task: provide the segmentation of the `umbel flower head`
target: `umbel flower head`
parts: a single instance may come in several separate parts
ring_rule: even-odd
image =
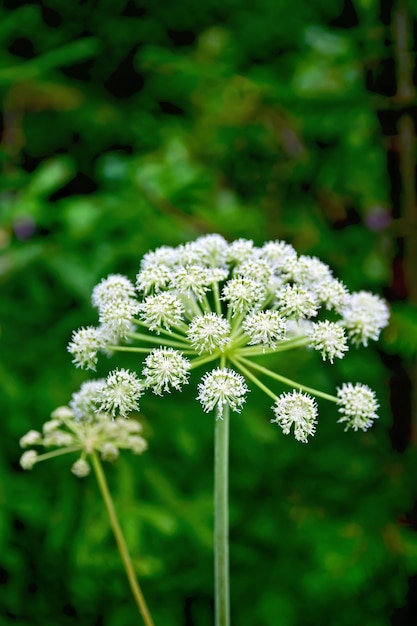
[[[20,463],[23,469],[31,470],[36,463],[50,458],[69,453],[78,453],[79,457],[71,466],[72,473],[79,477],[86,477],[90,472],[89,456],[97,452],[103,461],[115,461],[119,456],[120,449],[129,449],[135,454],[141,454],[147,449],[147,443],[141,434],[142,428],[139,422],[132,420],[126,420],[121,417],[113,419],[112,415],[99,411],[102,392],[106,385],[106,380],[86,381],[78,392],[74,393],[69,406],[58,407],[51,415],[51,419],[43,425],[42,432],[31,430],[20,439],[20,447],[25,448],[36,446],[49,450],[41,455],[35,449],[27,449],[21,456]]]
[[[300,381],[292,381],[284,376],[288,355],[280,359],[278,353],[303,349],[316,350],[329,365],[346,356],[350,344],[366,346],[370,340],[376,340],[389,319],[388,307],[380,297],[364,291],[350,294],[346,286],[333,276],[331,269],[317,258],[297,254],[291,245],[282,241],[269,241],[259,248],[250,240],[241,239],[230,243],[218,234],[211,234],[177,247],[163,246],[147,253],[139,263],[135,284],[129,278],[116,274],[104,278],[92,291],[92,305],[98,309],[98,324],[75,331],[68,346],[75,366],[95,370],[100,352],[109,356],[115,352],[136,352],[139,358],[136,370],[115,369],[104,379],[83,388],[74,397],[70,406],[77,420],[87,410],[89,416],[109,415],[117,421],[138,410],[141,396],[149,390],[158,395],[180,392],[183,386],[193,381],[193,370],[204,368],[196,384],[197,398],[205,412],[214,411],[220,420],[226,408],[240,413],[251,385],[257,386],[274,400],[274,422],[288,435],[291,431],[298,441],[305,442],[315,433],[318,415],[317,397],[334,402],[346,428],[367,430],[376,418],[377,403],[372,391],[362,384],[345,383],[333,396],[307,387]],[[277,354],[276,367],[272,370],[262,365],[262,357]],[[274,384],[273,389],[264,382],[264,376]],[[33,455],[25,458],[27,466],[33,461]]]

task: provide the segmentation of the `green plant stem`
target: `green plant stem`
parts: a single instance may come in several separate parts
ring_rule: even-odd
[[[206,357],[199,357],[191,361],[191,365],[190,369],[193,369],[207,363],[217,359],[219,355],[218,352],[213,353],[213,354]]]
[[[127,333],[126,336],[133,339],[137,339],[137,340],[154,344],[161,345],[161,338],[156,336],[155,337],[142,334],[143,333],[135,333]],[[181,349],[185,349],[189,348],[189,343],[186,343],[185,338],[183,342],[175,341],[164,339],[163,341],[164,345],[172,346],[172,347]]]
[[[70,446],[56,450],[40,455],[37,456],[36,463],[65,454],[81,450],[81,446],[79,445],[73,445],[75,446]]]
[[[92,463],[95,473],[100,491],[104,501],[111,525],[131,589],[133,595],[144,622],[145,626],[154,626],[154,624],[142,592],[136,577],[133,566],[121,528],[116,513],[114,505],[102,467],[101,462],[96,452],[92,452]]]
[[[285,341],[277,343],[275,348],[264,347],[254,346],[246,346],[238,350],[238,356],[262,356],[268,354],[275,354],[276,352],[285,351],[308,345],[310,343],[310,339],[302,337],[304,338],[299,338]]]
[[[213,284],[212,282],[212,288],[214,300],[215,308],[217,315],[221,315],[222,312],[220,298],[218,282],[214,282]]]
[[[271,397],[275,401],[277,398],[276,394],[274,393],[265,385],[249,370],[244,366],[240,360],[236,359],[232,359],[231,362],[235,365],[237,369],[241,371],[245,377],[251,380],[265,393]]]
[[[236,364],[241,367],[242,371],[245,365],[258,371],[268,376],[285,384],[295,388],[317,396],[332,402],[338,402],[337,397],[325,393],[313,388],[308,387],[297,382],[282,376],[266,368],[244,358],[235,357]]]
[[[183,333],[187,331],[188,327],[187,325],[183,324],[182,327],[176,326],[174,327],[182,331],[182,334],[176,332],[172,330],[168,330],[164,328],[160,328],[156,331],[158,335],[161,334],[174,339],[184,340],[185,338]],[[145,328],[149,331],[149,325],[146,324],[137,319],[133,319],[132,322],[136,325]]]
[[[229,431],[229,404],[224,404],[215,424],[215,458],[214,503],[215,525],[214,539],[215,565],[215,626],[229,626],[230,622],[229,564],[229,550],[228,541],[229,537],[228,518],[228,453]]]
[[[131,346],[115,345],[109,345],[105,348],[112,351],[127,352],[145,353],[147,354],[154,348],[148,347],[150,348],[143,348]]]

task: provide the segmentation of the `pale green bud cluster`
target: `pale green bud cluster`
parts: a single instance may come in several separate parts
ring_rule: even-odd
[[[347,355],[349,344],[366,346],[369,340],[376,340],[388,322],[389,312],[386,303],[380,297],[364,291],[350,294],[345,285],[334,277],[329,267],[317,258],[297,254],[291,245],[282,241],[270,241],[258,248],[251,240],[239,239],[229,244],[221,235],[211,234],[177,247],[163,246],[146,254],[140,262],[135,284],[122,275],[114,274],[101,281],[93,290],[92,303],[98,310],[98,326],[75,330],[68,348],[77,367],[95,369],[99,353],[136,352],[138,357],[137,369],[114,369],[107,378],[82,387],[72,400],[71,408],[77,421],[86,422],[86,415],[99,415],[103,412],[115,418],[128,417],[131,412],[138,411],[141,395],[149,390],[158,395],[179,391],[192,380],[192,371],[202,366],[206,370],[195,385],[198,400],[204,411],[216,410],[219,418],[225,405],[237,413],[243,408],[250,384],[256,385],[274,400],[274,421],[287,435],[292,429],[297,440],[304,442],[315,433],[318,410],[315,396],[335,402],[342,416],[339,420],[348,428],[366,430],[376,417],[377,404],[372,392],[364,385],[347,383],[332,396],[285,377],[287,359],[277,359],[277,367],[269,370],[258,362],[263,356],[298,349],[318,350],[323,360],[331,364]],[[276,392],[260,380],[264,376],[293,390],[288,393]]]
[[[100,396],[97,390],[103,388],[103,381],[88,381],[78,392],[74,394],[70,403],[73,408],[63,406],[56,409],[52,414],[51,419],[44,424],[41,432],[31,430],[20,439],[20,446],[25,449],[34,446],[50,450],[41,454],[32,449],[26,450],[21,457],[20,462],[22,469],[31,470],[37,462],[69,453],[76,453],[80,456],[71,466],[72,473],[78,477],[85,477],[90,473],[91,467],[89,461],[89,456],[97,452],[103,461],[113,462],[118,458],[120,449],[129,449],[135,454],[141,454],[147,449],[147,443],[141,434],[142,428],[138,421],[132,420],[126,420],[121,417],[113,419],[111,415],[96,411]]]

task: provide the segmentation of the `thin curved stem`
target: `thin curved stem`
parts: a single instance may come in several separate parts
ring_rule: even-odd
[[[215,469],[214,502],[215,528],[214,536],[215,566],[215,626],[229,626],[230,622],[229,562],[229,544],[228,499],[228,456],[229,434],[229,405],[224,403],[215,424]]]
[[[154,626],[154,624],[134,571],[133,565],[128,550],[117,516],[114,505],[102,467],[101,462],[96,452],[92,452],[92,463],[95,473],[100,491],[102,495],[119,551],[131,589],[133,596],[146,626]]]
[[[293,339],[280,342],[273,348],[265,347],[266,346],[261,347],[256,345],[252,346],[249,345],[239,349],[238,356],[262,356],[268,354],[274,354],[277,352],[286,351],[291,349],[295,349],[301,347],[307,346],[310,342],[309,338],[302,337],[302,338]]]
[[[80,445],[73,445],[75,446],[70,446],[49,452],[37,456],[36,461],[36,463],[65,454],[73,452],[79,451],[82,449]]]
[[[145,335],[141,333],[135,333],[127,333],[127,337],[141,341],[159,345],[161,345],[161,339],[156,336],[151,336]],[[189,348],[189,342],[188,344],[184,338],[183,342],[164,339],[163,341],[164,345],[172,346],[172,347],[181,349],[185,349]]]
[[[324,399],[337,403],[338,401],[337,397],[325,393],[313,388],[308,387],[278,374],[266,368],[244,358],[235,357],[236,364],[240,366],[242,370],[245,365],[287,385],[315,395]]]
[[[236,367],[238,369],[242,372],[245,377],[251,380],[265,393],[270,396],[274,400],[278,399],[275,393],[274,393],[265,385],[249,370],[244,366],[240,360],[236,359],[231,361]]]
[[[158,335],[161,334],[174,339],[184,340],[185,336],[172,330],[163,328],[159,328],[157,332]],[[150,330],[148,325],[141,321],[133,318],[132,322],[138,326],[145,328],[148,330]],[[188,328],[184,323],[184,328],[180,328],[186,331]],[[178,326],[175,327],[180,330]]]

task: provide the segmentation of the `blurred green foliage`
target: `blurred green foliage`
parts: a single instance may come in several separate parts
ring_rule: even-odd
[[[93,477],[80,482],[70,474],[68,459],[55,459],[25,475],[18,467],[18,438],[31,428],[39,428],[56,406],[64,404],[87,375],[74,369],[65,348],[73,329],[96,321],[89,299],[92,286],[109,272],[124,272],[133,278],[142,254],[162,244],[175,245],[207,232],[219,232],[228,238],[287,239],[302,253],[317,255],[353,290],[363,288],[381,293],[389,285],[395,248],[389,226],[389,186],[385,166],[385,147],[376,115],[377,97],[365,89],[365,72],[378,72],[378,60],[386,58],[386,28],[380,19],[377,0],[298,2],[260,0],[254,8],[239,0],[173,3],[132,0],[69,3],[64,0],[44,0],[42,5],[6,2],[0,13],[0,88],[3,110],[0,247],[2,425],[0,551],[2,624],[20,626],[57,625],[129,626],[139,622]],[[242,415],[234,416],[231,437],[231,558],[233,623],[241,625],[314,626],[318,624],[388,626],[396,608],[406,603],[408,578],[417,573],[417,539],[406,519],[416,495],[414,451],[394,452],[390,440],[389,373],[379,352],[355,350],[337,367],[322,366],[317,356],[304,353],[285,366],[288,373],[330,392],[344,380],[362,381],[374,388],[381,402],[381,420],[368,434],[343,433],[330,406],[322,405],[318,434],[307,447],[285,437],[270,425],[270,408],[254,390]],[[201,413],[192,387],[180,396],[144,399],[142,420],[151,446],[142,458],[125,457],[107,472],[134,561],[157,625],[212,624],[212,418]],[[401,303],[383,341],[383,351],[411,358],[417,353],[416,313]]]

